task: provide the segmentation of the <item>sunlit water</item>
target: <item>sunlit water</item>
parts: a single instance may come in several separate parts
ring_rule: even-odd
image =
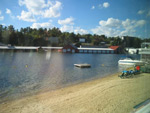
[[[19,98],[24,96],[46,91],[52,90],[70,85],[79,83],[93,79],[95,79],[109,75],[123,70],[126,67],[122,67],[118,66],[118,61],[122,55],[114,54],[69,54],[57,53],[49,52],[45,53],[29,52],[0,52],[0,102],[4,101],[5,100],[9,100]],[[91,64],[91,68],[87,68],[79,69],[81,68],[73,67],[75,66],[73,65],[78,63],[87,63]]]

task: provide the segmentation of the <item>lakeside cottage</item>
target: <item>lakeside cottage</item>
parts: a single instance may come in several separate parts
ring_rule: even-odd
[[[62,48],[62,52],[65,53],[78,53],[79,51],[77,47],[71,44],[69,44],[67,45]],[[59,49],[59,51],[60,51],[60,50]]]

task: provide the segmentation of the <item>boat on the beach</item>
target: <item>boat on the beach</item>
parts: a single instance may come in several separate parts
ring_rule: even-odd
[[[130,58],[124,58],[126,59],[122,59],[118,61],[118,64],[125,65],[143,65],[145,63],[143,61],[139,60],[134,60]]]

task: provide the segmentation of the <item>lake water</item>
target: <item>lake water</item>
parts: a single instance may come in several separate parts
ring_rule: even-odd
[[[96,79],[102,77],[118,72],[126,68],[127,67],[122,67],[118,66],[118,61],[122,55],[114,54],[78,54],[80,53],[74,54],[68,54],[49,52],[44,53],[30,52],[0,52],[0,102],[7,100],[15,99],[21,97],[45,91],[47,91],[63,87],[70,85],[79,83],[87,81],[92,79]],[[73,66],[78,63],[87,63],[91,64],[91,68],[85,68],[81,69]]]

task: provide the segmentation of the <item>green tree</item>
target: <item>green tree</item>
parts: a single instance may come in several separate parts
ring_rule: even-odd
[[[111,43],[111,45],[116,46],[122,45],[122,41],[121,38],[117,37],[115,37]]]
[[[11,33],[15,31],[14,27],[12,26],[14,25],[10,25],[9,27],[8,25],[8,31]]]
[[[18,38],[15,32],[11,32],[9,36],[9,44],[13,45],[11,46],[18,45]]]
[[[47,46],[48,42],[46,41],[42,38],[37,38],[39,39],[34,39],[33,41],[33,45],[36,46]]]
[[[17,32],[18,44],[18,45],[23,46],[25,46],[25,38],[22,32]]]
[[[2,34],[3,29],[3,25],[0,25],[0,41],[1,43],[3,39]]]
[[[134,38],[133,45],[134,48],[140,48],[141,46],[141,39],[137,38]]]
[[[8,44],[9,42],[9,31],[8,30],[4,30],[2,33],[2,37],[3,37],[2,41],[4,44]]]

